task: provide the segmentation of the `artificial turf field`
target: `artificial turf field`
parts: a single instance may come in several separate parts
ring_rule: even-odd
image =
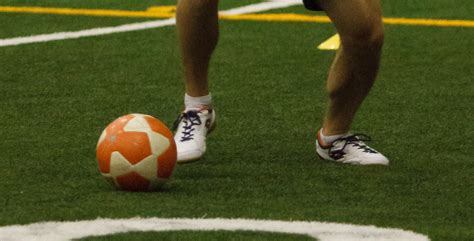
[[[176,167],[173,178],[162,192],[132,193],[116,191],[100,176],[95,159],[96,143],[103,128],[117,117],[130,113],[147,113],[159,118],[170,126],[182,107],[183,85],[174,26],[78,39],[0,47],[0,226],[48,221],[87,220],[99,217],[116,218],[144,217],[239,218],[338,222],[405,229],[426,235],[432,240],[474,240],[474,167],[472,147],[474,132],[473,28],[407,25],[387,25],[382,63],[378,80],[355,120],[352,130],[369,134],[374,139],[372,146],[386,155],[392,161],[389,167],[367,167],[340,165],[319,160],[314,151],[315,134],[320,126],[325,108],[324,82],[334,51],[320,51],[315,47],[335,33],[332,24],[297,22],[221,21],[220,42],[213,59],[210,74],[212,92],[218,116],[218,129],[208,138],[208,152],[202,161]],[[147,18],[84,16],[0,12],[0,39],[117,25],[151,20]],[[393,17],[471,20],[474,2],[467,0],[444,1],[440,0],[383,0],[384,16]],[[251,232],[151,232],[122,234],[84,240],[306,240],[305,236]],[[1,0],[0,5],[136,10],[144,10],[151,6],[174,4],[174,1],[123,1],[63,0],[35,1]],[[302,5],[270,11],[276,13],[316,14],[303,10]],[[259,2],[222,0],[220,8],[227,9]]]

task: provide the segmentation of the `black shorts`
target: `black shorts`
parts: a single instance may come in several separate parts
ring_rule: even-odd
[[[322,10],[320,6],[317,4],[315,0],[303,0],[304,5],[306,9],[314,11],[320,11]]]

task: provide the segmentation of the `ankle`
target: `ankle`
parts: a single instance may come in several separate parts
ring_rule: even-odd
[[[203,96],[199,96],[195,97],[191,96],[186,93],[185,96],[184,100],[185,104],[185,111],[192,110],[211,109],[212,109],[212,97],[210,93],[207,95]]]
[[[318,138],[321,143],[322,144],[326,146],[331,144],[338,139],[346,135],[347,135],[347,133],[339,134],[328,135],[327,133],[325,136],[324,131],[324,130],[322,127],[318,132]]]

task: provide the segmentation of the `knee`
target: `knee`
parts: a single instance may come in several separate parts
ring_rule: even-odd
[[[362,49],[379,50],[382,48],[384,41],[384,30],[381,22],[376,24],[372,24],[357,28],[354,28],[351,32],[341,36],[341,42],[343,46],[347,48],[358,49]]]

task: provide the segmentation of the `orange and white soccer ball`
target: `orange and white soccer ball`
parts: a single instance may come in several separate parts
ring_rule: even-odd
[[[101,173],[105,178],[119,189],[131,191],[149,191],[154,190],[162,186],[170,177],[173,171],[177,158],[176,145],[171,132],[162,122],[152,116],[140,114],[130,114],[121,117],[110,123],[102,133],[97,144],[96,155]]]

